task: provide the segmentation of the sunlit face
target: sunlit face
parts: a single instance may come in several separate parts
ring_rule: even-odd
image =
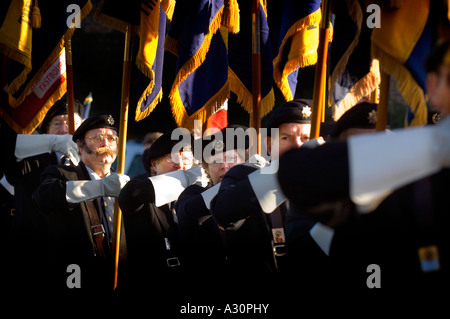
[[[84,144],[78,141],[78,147],[81,155],[80,156],[81,160],[89,167],[93,169],[96,167],[109,166],[113,163],[117,155],[117,146],[118,140],[117,133],[115,130],[107,128],[99,128],[87,131],[84,137]]]
[[[241,156],[239,154],[237,150],[230,150],[223,153],[217,154],[208,159],[207,171],[211,180],[214,185],[221,182],[224,176],[229,169],[239,164],[245,163],[245,159]]]
[[[156,173],[156,175],[163,174],[174,171],[179,170],[186,170],[192,167],[193,163],[193,157],[192,152],[188,151],[182,151],[184,152],[174,153],[168,154],[153,161],[152,160],[152,165]]]
[[[54,134],[58,135],[69,134],[69,130],[68,123],[69,119],[67,114],[65,115],[58,115],[53,117],[49,123],[47,130],[47,134]],[[74,118],[75,126],[75,130],[78,128],[82,121],[81,117],[76,113],[75,112]]]
[[[267,138],[267,148],[269,152],[273,155],[275,155],[274,148],[278,146],[278,152],[279,156],[291,149],[298,148],[308,141],[310,136],[311,124],[289,123],[284,123],[279,126],[279,131],[278,140],[275,136]]]

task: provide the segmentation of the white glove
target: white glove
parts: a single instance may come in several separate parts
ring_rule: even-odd
[[[446,117],[439,121],[433,128],[435,131],[435,143],[433,143],[434,147],[434,151],[436,155],[441,161],[442,168],[446,168],[450,167],[450,116],[446,116]]]
[[[77,144],[72,139],[72,135],[68,134],[62,135],[46,134],[38,135],[34,134],[30,135],[22,134],[18,134],[16,142],[15,155],[18,161],[24,160],[24,158],[46,153],[59,152],[69,157],[74,165],[78,165],[79,159]]]
[[[149,178],[152,182],[155,194],[155,205],[159,207],[166,204],[178,199],[179,195],[183,192],[185,188],[195,183],[202,184],[202,186],[207,186],[202,182],[205,180],[204,173],[200,165],[194,165],[191,169],[184,171],[185,170],[180,170],[154,176]]]
[[[450,117],[447,117],[436,125],[416,128],[394,130],[389,133],[377,133],[350,137],[348,143],[350,175],[350,196],[360,213],[367,213],[372,211],[394,190],[437,172],[443,168],[450,166]]]
[[[249,181],[262,209],[266,213],[271,213],[280,205],[286,200],[286,198],[280,187],[277,177],[278,164],[278,160],[273,160],[270,165],[268,165],[249,174],[248,177]]]
[[[187,170],[183,171],[180,171],[185,175],[186,183],[183,185],[185,188],[191,185],[196,184],[205,187],[207,183],[206,175],[201,165],[194,165],[193,167]]]
[[[221,183],[219,183],[211,187],[207,190],[201,193],[201,195],[208,210],[209,208],[210,210],[210,205],[211,201],[217,194],[219,190]]]
[[[253,167],[258,169],[263,167],[269,164],[269,162],[262,156],[258,154],[255,154],[251,156],[245,164],[245,166],[248,166]]]
[[[66,200],[71,203],[77,203],[89,200],[98,197],[105,196],[118,197],[121,190],[130,179],[127,175],[115,173],[110,174],[110,175],[99,180],[90,180],[70,181],[66,182]]]
[[[312,139],[310,140],[301,145],[303,147],[312,148],[316,148],[316,147],[324,144],[327,142],[322,138],[324,137],[318,137],[320,138]]]

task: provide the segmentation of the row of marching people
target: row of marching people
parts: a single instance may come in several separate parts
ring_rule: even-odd
[[[42,127],[45,135],[14,135],[2,124],[2,142],[8,150],[2,164],[7,179],[14,186],[16,202],[11,243],[7,248],[8,262],[2,277],[12,279],[13,286],[35,288],[47,284],[55,291],[110,292],[112,288],[114,216],[114,205],[117,199],[123,214],[121,227],[118,292],[153,287],[164,290],[158,297],[163,299],[176,291],[181,299],[188,290],[204,285],[212,290],[203,291],[202,298],[215,293],[237,294],[248,292],[276,295],[278,290],[301,286],[304,292],[319,288],[325,291],[346,287],[361,292],[427,289],[432,292],[448,283],[448,211],[450,127],[450,50],[447,42],[434,53],[428,72],[438,80],[429,89],[431,103],[440,111],[441,119],[437,125],[375,133],[376,105],[362,101],[345,114],[330,130],[325,139],[309,140],[311,110],[307,101],[297,100],[286,102],[272,112],[266,124],[267,136],[264,141],[269,157],[251,154],[245,128],[232,125],[209,136],[193,139],[189,133],[176,135],[169,131],[158,138],[144,154],[143,159],[148,174],[131,178],[111,171],[117,155],[118,139],[117,121],[109,114],[97,114],[80,123],[73,136],[52,129],[66,125],[67,106],[64,100],[51,109]],[[42,273],[41,280],[30,287],[29,267]],[[76,265],[82,277],[71,276],[72,265]]]

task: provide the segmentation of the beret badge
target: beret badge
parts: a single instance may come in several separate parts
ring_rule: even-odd
[[[114,125],[115,122],[113,117],[111,116],[113,115],[108,115],[107,121],[109,125]]]

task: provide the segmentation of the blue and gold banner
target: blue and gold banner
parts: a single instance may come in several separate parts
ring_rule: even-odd
[[[219,109],[225,103],[229,95],[227,50],[226,41],[228,30],[235,32],[239,31],[239,15],[236,1],[210,0],[177,0],[172,22],[166,39],[165,48],[177,56],[176,76],[169,95],[173,115],[177,125],[192,130],[194,126],[194,120],[201,120],[204,124],[210,115]],[[229,29],[223,30],[224,34],[220,31],[221,26]]]
[[[295,95],[297,81],[298,69],[311,65],[314,65],[317,61],[317,52],[319,41],[319,23],[321,19],[321,9],[320,11],[321,0],[310,0],[306,1],[290,0],[285,0],[273,5],[274,11],[270,13],[270,18],[269,22],[272,41],[274,45],[273,74],[275,82],[281,91],[287,101],[292,100]]]
[[[172,18],[175,5],[175,0],[164,0],[160,1],[152,0],[130,0],[125,3],[121,1],[113,0],[103,0],[100,4],[95,16],[96,21],[121,31],[125,32],[127,25],[131,27],[131,31],[139,35],[139,47],[136,62],[139,71],[138,90],[139,99],[136,107],[135,120],[138,121],[149,115],[161,100],[162,96],[162,79],[164,56],[164,44],[166,33],[166,20]]]
[[[348,110],[355,105],[362,99],[378,88],[381,79],[378,60],[371,57],[371,40],[372,29],[368,27],[366,22],[369,14],[365,9],[365,0],[347,0],[344,5],[336,6],[335,11],[335,17],[333,41],[330,47],[329,59],[330,61],[330,70],[328,104],[332,109],[333,119],[336,121]]]
[[[409,110],[407,118],[405,122],[405,126],[410,126],[425,125],[427,121],[428,110],[426,105],[425,90],[426,75],[424,63],[433,46],[432,35],[430,8],[430,0],[411,0],[394,10],[381,9],[381,28],[374,29],[372,33],[372,56],[379,60],[381,70],[385,72],[396,80],[398,89],[402,96],[409,106]]]

